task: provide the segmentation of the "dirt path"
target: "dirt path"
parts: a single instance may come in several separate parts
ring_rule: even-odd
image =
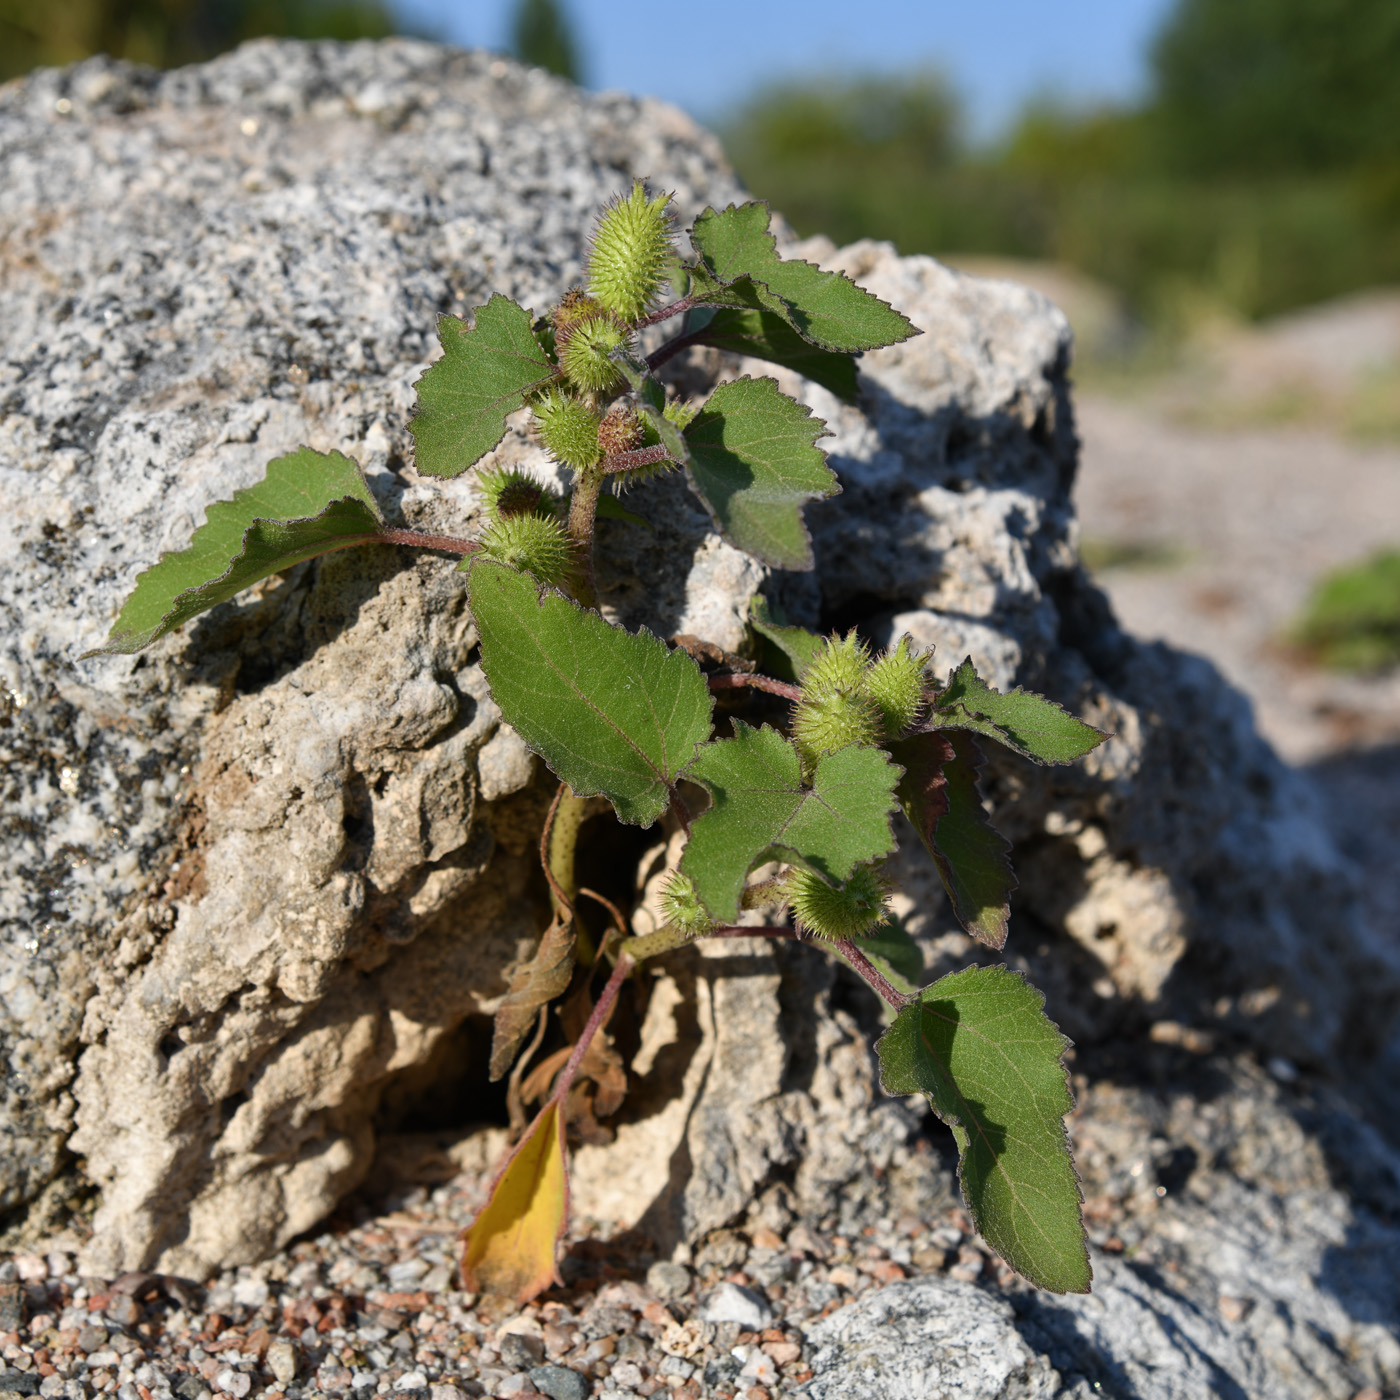
[[[1208,657],[1253,700],[1260,729],[1287,760],[1314,770],[1330,799],[1340,845],[1374,872],[1375,913],[1400,937],[1400,673],[1372,680],[1336,676],[1303,666],[1280,639],[1319,576],[1382,546],[1400,544],[1400,445],[1364,447],[1318,432],[1291,430],[1209,431],[1184,427],[1135,403],[1084,394],[1077,403],[1084,455],[1077,493],[1086,550],[1124,625],[1143,638],[1158,638]]]

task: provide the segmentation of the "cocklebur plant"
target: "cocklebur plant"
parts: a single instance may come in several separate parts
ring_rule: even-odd
[[[901,812],[936,865],[956,916],[973,937],[996,949],[1005,943],[1014,875],[979,795],[980,740],[992,740],[1037,763],[1072,763],[1105,737],[1043,697],[988,687],[967,659],[939,685],[905,638],[879,656],[856,633],[823,638],[783,622],[760,596],[750,609],[751,660],[614,626],[600,613],[592,560],[599,512],[627,519],[616,490],[681,470],[725,540],[778,570],[814,567],[802,508],[839,490],[818,443],[826,426],[764,376],[722,382],[696,405],[669,396],[656,370],[690,346],[710,346],[786,366],[854,402],[856,355],[919,333],[903,316],[841,275],[779,256],[765,204],[705,210],[689,232],[690,254],[678,257],[668,198],[638,183],[600,215],[589,250],[586,281],[539,318],[498,293],[466,321],[441,317],[442,357],[420,376],[411,428],[421,475],[452,478],[475,467],[485,524],[470,541],[388,526],[353,459],[303,448],[270,462],[264,481],[212,506],[188,547],[141,573],[102,651],[135,652],[258,580],[326,552],[361,545],[413,546],[459,555],[484,670],[502,715],[559,780],[540,843],[553,912],[532,957],[514,970],[495,1019],[490,1074],[509,1078],[513,1107],[543,1101],[534,1121],[522,1130],[464,1244],[465,1286],[526,1301],[557,1280],[557,1252],[567,1225],[567,1139],[618,1109],[626,1073],[604,1027],[637,965],[704,937],[765,936],[803,939],[841,959],[887,1003],[890,1021],[876,1048],[887,1091],[924,1095],[955,1135],[966,1204],[986,1241],[1023,1276],[1053,1291],[1085,1291],[1091,1282],[1078,1186],[1063,1119],[1071,1105],[1061,1037],[1032,986],[1006,967],[974,966],[918,988],[919,952],[888,912],[887,860]],[[632,935],[624,912],[594,890],[623,885],[576,870],[579,829],[600,797],[629,825],[668,824],[685,842],[658,895],[659,928]],[[483,464],[522,406],[542,447],[573,476],[566,499],[526,472]],[[547,1006],[568,994],[570,1042],[529,1070],[548,1023]],[[610,928],[595,941],[576,912],[584,898],[609,911]],[[675,332],[646,353],[642,333],[670,321]]]

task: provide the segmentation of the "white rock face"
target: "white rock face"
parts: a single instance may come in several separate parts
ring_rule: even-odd
[[[405,421],[440,311],[464,313],[498,289],[539,310],[578,278],[592,212],[635,171],[674,191],[683,218],[741,194],[712,139],[661,105],[584,94],[491,57],[395,40],[377,45],[254,44],[214,63],[161,75],[97,60],[0,90],[0,219],[7,311],[0,328],[0,464],[11,527],[0,535],[0,995],[0,1034],[10,1071],[0,1112],[0,1200],[17,1232],[38,1233],[96,1192],[89,1269],[150,1268],[191,1275],[259,1257],[322,1218],[368,1171],[383,1105],[431,1078],[468,1018],[488,1015],[541,924],[534,846],[551,785],[498,715],[481,674],[460,575],[442,558],[338,553],[249,592],[139,659],[77,659],[100,640],[139,570],[188,539],[208,503],[257,478],[266,460],[301,443],[355,452],[387,512],[413,526],[469,534],[477,516],[470,483],[427,484],[413,472]],[[1125,637],[1077,564],[1067,324],[1035,293],[867,244],[805,250],[844,267],[926,330],[921,338],[865,358],[858,410],[791,375],[778,378],[827,420],[843,495],[810,512],[819,561],[815,574],[772,576],[718,540],[678,478],[640,489],[628,500],[657,530],[606,521],[598,573],[618,620],[740,648],[749,598],[761,587],[810,626],[862,625],[880,641],[906,630],[950,667],[969,653],[998,684],[1041,688],[1116,736],[1081,765],[1061,771],[996,759],[986,787],[1022,878],[1006,957],[1048,991],[1050,1012],[1085,1048],[1172,1019],[1305,1064],[1342,1060],[1376,1079],[1400,984],[1300,783],[1258,740],[1245,703],[1203,662]],[[898,1177],[919,1115],[878,1097],[869,1053],[873,1012],[814,953],[738,943],[676,959],[651,998],[656,1024],[615,1144],[578,1154],[578,1199],[585,1212],[675,1242],[735,1222],[780,1187],[792,1209],[824,1213],[878,1189],[871,1163]],[[927,859],[909,841],[894,859],[933,975],[979,955],[950,924]],[[1017,1395],[1051,1383],[1045,1363],[993,1339],[986,1354]],[[519,427],[497,456],[541,463]],[[698,384],[720,365],[677,365]]]

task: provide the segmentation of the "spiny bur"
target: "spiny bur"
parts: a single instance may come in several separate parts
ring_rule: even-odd
[[[598,433],[598,441],[604,456],[612,456],[631,451],[641,446],[645,436],[643,424],[635,409],[625,404],[614,404],[600,422]]]
[[[677,427],[683,430],[692,422],[698,412],[698,407],[681,400],[672,400],[666,404],[663,410],[663,416]]]
[[[611,314],[595,313],[582,318],[572,325],[567,341],[560,350],[560,364],[567,378],[580,389],[588,393],[603,394],[616,390],[623,383],[621,371],[611,358],[612,352],[628,342],[628,332]]]
[[[479,473],[477,481],[487,516],[492,519],[509,516],[529,514],[557,515],[560,503],[557,497],[541,482],[518,468],[496,468]]]
[[[576,559],[573,545],[563,526],[556,519],[535,514],[522,514],[502,517],[493,522],[480,538],[483,552],[490,557],[514,569],[532,574],[542,583],[553,586],[563,583],[574,570]]]
[[[833,635],[825,640],[823,648],[804,671],[801,680],[804,693],[811,696],[859,691],[870,664],[868,649],[853,629],[843,639]]]
[[[687,876],[677,870],[671,876],[661,895],[661,910],[666,923],[690,937],[702,936],[714,929],[715,923],[704,907],[693,883]]]
[[[597,301],[581,289],[573,288],[566,293],[550,315],[553,323],[556,354],[561,354],[569,339],[576,324],[583,319],[603,313],[604,309]]]
[[[844,884],[835,887],[805,868],[793,867],[783,881],[783,890],[799,931],[806,934],[830,940],[858,938],[882,923],[886,916],[887,889],[884,881],[872,866],[859,867]]]
[[[803,674],[801,684],[803,697],[795,709],[791,731],[801,753],[809,763],[824,755],[853,744],[871,745],[879,741],[881,721],[879,707],[862,689],[870,659],[864,643],[852,631],[843,639],[831,637]]]
[[[632,323],[645,314],[659,291],[664,271],[672,256],[672,230],[667,208],[671,197],[665,194],[649,199],[644,183],[638,180],[627,197],[617,199],[605,210],[594,232],[588,258],[588,290],[598,303]]]
[[[576,471],[581,471],[596,464],[601,455],[598,435],[599,417],[578,400],[555,389],[542,396],[534,405],[534,420],[545,446],[558,461]]]
[[[918,717],[923,707],[925,687],[924,658],[912,654],[908,635],[900,638],[895,648],[881,656],[868,671],[863,682],[864,693],[876,703],[881,715],[885,738],[898,738]]]

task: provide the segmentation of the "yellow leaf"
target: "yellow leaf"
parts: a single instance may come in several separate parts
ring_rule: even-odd
[[[560,1280],[556,1263],[557,1246],[567,1224],[568,1176],[557,1102],[550,1102],[515,1148],[494,1183],[489,1201],[464,1234],[463,1283],[467,1291],[510,1297],[523,1304]]]

